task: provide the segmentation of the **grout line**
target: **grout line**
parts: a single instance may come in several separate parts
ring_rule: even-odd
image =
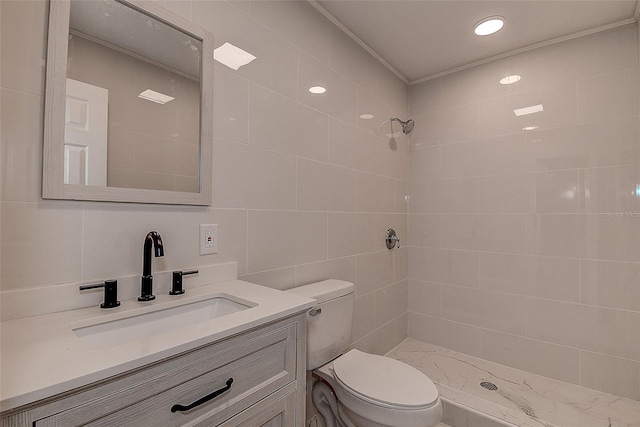
[[[245,220],[246,224],[245,229],[246,234],[245,241],[245,258],[244,275],[247,275],[249,271],[249,210],[245,210]]]
[[[406,279],[409,280],[440,285],[442,290],[442,286],[452,287],[462,289],[481,291],[491,294],[513,296],[526,299],[540,301],[544,301],[561,304],[568,304],[581,306],[601,310],[614,310],[614,311],[638,314],[638,310],[627,309],[589,304],[579,302],[547,298],[533,295],[521,294],[477,287],[464,285],[441,282],[432,280],[410,277]]]
[[[84,275],[85,263],[85,247],[84,249],[86,230],[86,212],[85,207],[86,203],[82,203],[81,216],[82,220],[82,224],[80,228],[81,230],[81,250],[80,281],[85,279]]]

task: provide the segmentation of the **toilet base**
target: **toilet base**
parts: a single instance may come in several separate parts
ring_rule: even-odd
[[[373,421],[366,419],[351,411],[343,405],[339,403],[339,413],[343,419],[348,419],[350,424],[355,427],[388,427],[387,425],[383,425]]]

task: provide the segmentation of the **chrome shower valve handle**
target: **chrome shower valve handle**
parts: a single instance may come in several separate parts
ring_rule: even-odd
[[[398,238],[396,233],[394,229],[390,228],[389,228],[386,233],[385,238],[385,243],[387,248],[391,250],[395,247],[400,248],[400,239]]]

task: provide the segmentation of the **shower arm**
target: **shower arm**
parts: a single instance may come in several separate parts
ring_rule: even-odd
[[[402,127],[403,121],[398,118],[390,118],[389,121],[390,122],[391,134],[392,135],[394,134],[393,127],[393,122],[396,121],[400,123]]]

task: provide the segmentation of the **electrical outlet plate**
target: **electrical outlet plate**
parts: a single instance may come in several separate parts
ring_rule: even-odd
[[[200,255],[211,254],[218,253],[218,239],[217,224],[200,224],[199,244],[200,250]]]

